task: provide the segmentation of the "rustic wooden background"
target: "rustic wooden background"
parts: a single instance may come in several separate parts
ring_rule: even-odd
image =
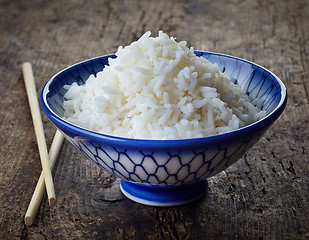
[[[80,0],[54,1],[0,0],[0,212],[0,239],[309,239],[309,102],[309,2],[305,0],[242,0],[172,1],[162,0],[150,1],[142,0],[122,1]],[[257,145],[235,164],[227,170],[209,180],[210,186],[207,195],[197,202],[180,207],[160,208],[139,205],[125,198],[120,192],[117,179],[94,166],[65,141],[54,170],[54,178],[58,204],[54,208],[49,207],[45,196],[33,225],[27,228],[23,219],[41,170],[39,156],[20,65],[26,60],[32,63],[39,94],[45,82],[54,74],[73,63],[97,56],[115,52],[119,45],[128,45],[149,29],[155,36],[160,29],[180,40],[185,40],[196,49],[214,51],[233,55],[253,61],[269,69],[279,76],[287,86],[289,99],[284,113]],[[49,147],[55,132],[54,126],[43,116],[46,138]]]

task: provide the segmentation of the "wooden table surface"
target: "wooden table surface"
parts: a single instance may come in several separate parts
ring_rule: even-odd
[[[0,175],[0,239],[309,239],[309,117],[309,2],[305,0],[289,1],[246,0],[188,1],[145,0],[110,1],[92,0],[44,1],[0,0]],[[119,45],[128,45],[149,29],[155,36],[160,29],[179,40],[185,40],[196,49],[220,52],[251,60],[273,71],[286,84],[289,97],[285,111],[261,140],[241,159],[225,171],[210,179],[208,192],[203,198],[193,203],[178,207],[162,208],[145,206],[133,202],[122,195],[119,188],[119,180],[99,169],[65,141],[59,155],[53,174],[58,203],[55,207],[50,207],[45,196],[32,226],[25,226],[23,219],[41,170],[40,160],[20,65],[25,61],[32,62],[38,94],[47,80],[63,68],[86,59],[115,52]],[[42,112],[47,145],[51,144],[56,129]]]

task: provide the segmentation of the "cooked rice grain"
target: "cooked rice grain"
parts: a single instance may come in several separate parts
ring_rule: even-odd
[[[79,86],[75,83],[64,88],[68,90],[64,95],[66,100],[63,104],[65,119],[74,124],[104,134],[128,138],[147,139],[173,139],[196,138],[229,132],[254,122],[266,115],[265,111],[261,111],[261,101],[256,100],[252,103],[248,96],[244,94],[240,86],[234,84],[235,79],[231,80],[228,76],[221,72],[217,64],[213,64],[201,57],[196,56],[192,47],[188,48],[185,41],[177,43],[175,39],[160,31],[158,37],[150,37],[151,33],[147,32],[131,45],[124,47],[119,47],[116,53],[117,59],[109,58],[109,66],[105,66],[102,72],[97,73],[97,76],[91,75],[84,85]]]

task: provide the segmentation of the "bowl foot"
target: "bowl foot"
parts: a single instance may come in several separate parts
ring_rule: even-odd
[[[178,186],[163,186],[147,184],[137,183],[121,180],[120,187],[123,194],[130,199],[134,201],[145,205],[154,206],[160,206],[165,207],[182,205],[196,200],[201,197],[207,192],[208,184],[207,180],[202,181],[191,184],[184,185]]]

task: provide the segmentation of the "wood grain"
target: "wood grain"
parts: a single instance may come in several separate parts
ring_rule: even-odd
[[[309,71],[309,7],[307,1],[231,0],[203,1],[130,0],[124,1],[75,0],[65,1],[20,1],[0,0],[0,132],[0,239],[309,239],[309,233],[309,167],[309,117]],[[115,52],[119,45],[127,45],[149,29],[155,35],[161,29],[180,40],[185,40],[196,49],[225,53],[251,60],[269,69],[282,79],[288,90],[288,104],[283,114],[260,141],[242,158],[227,170],[210,179],[208,194],[198,201],[184,206],[168,208],[158,208],[139,205],[125,198],[119,191],[119,180],[93,165],[65,141],[53,171],[54,184],[58,202],[56,207],[50,209],[46,195],[32,226],[28,227],[24,224],[23,219],[37,181],[41,173],[40,160],[22,76],[21,62],[31,61],[39,94],[46,81],[57,72],[74,63],[97,56]],[[42,112],[46,139],[49,148],[56,129]]]

